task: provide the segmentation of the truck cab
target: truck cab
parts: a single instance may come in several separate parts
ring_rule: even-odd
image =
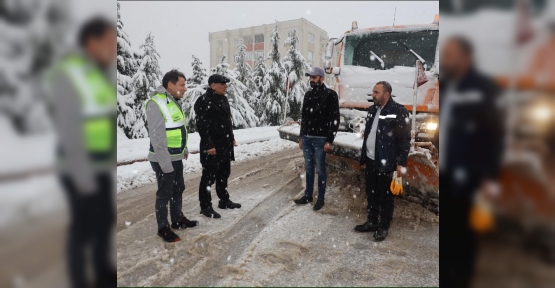
[[[373,105],[371,95],[374,84],[379,81],[386,81],[391,83],[393,100],[405,106],[410,112],[413,108],[414,98],[415,66],[416,59],[422,60],[428,82],[417,88],[416,107],[416,142],[431,142],[438,145],[439,139],[438,127],[439,121],[439,66],[438,55],[439,18],[437,14],[432,24],[404,25],[369,28],[359,28],[355,20],[351,29],[338,38],[331,38],[327,45],[325,71],[335,76],[333,87],[339,97],[341,121],[339,131],[360,132],[365,126],[364,120],[370,106]]]

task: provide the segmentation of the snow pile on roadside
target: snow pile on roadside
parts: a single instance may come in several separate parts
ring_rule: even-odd
[[[361,133],[337,132],[335,139],[333,144],[339,146],[348,148],[356,150],[360,150],[362,146],[363,139]],[[282,132],[293,135],[300,135],[300,125],[292,125],[290,126],[284,126],[279,128]]]
[[[48,213],[58,211],[62,208],[65,209],[65,197],[60,186],[58,178],[53,175],[46,175],[29,178],[24,181],[16,181],[0,183],[0,230],[9,227],[15,226],[43,216]]]
[[[13,128],[10,120],[5,117],[0,116],[0,128],[3,132],[0,138],[0,163],[0,175],[13,175],[28,171],[40,169],[46,169],[53,166],[55,162],[55,158],[54,151],[55,151],[56,139],[54,133],[47,133],[27,136],[18,134]]]
[[[135,139],[120,139],[120,135],[118,133],[117,158],[117,162],[123,162],[146,158],[147,157],[150,144],[149,138]],[[235,139],[238,144],[244,144],[261,141],[264,141],[280,137],[276,126],[269,126],[267,127],[259,127],[244,129],[234,130]],[[188,136],[188,142],[187,146],[190,152],[199,150],[200,137],[198,133],[190,133]]]
[[[150,165],[150,162],[138,162],[131,164],[117,167],[117,193],[151,183],[156,183],[155,175]],[[265,155],[271,154],[289,148],[298,146],[293,142],[274,137],[267,141],[248,144],[239,144],[235,149],[235,157],[236,161],[231,163],[237,163]],[[201,171],[202,167],[200,163],[200,154],[190,154],[188,160],[183,160],[184,168],[184,173],[192,173]],[[262,137],[255,134],[248,133],[250,138],[242,138],[245,139],[254,139]],[[236,134],[236,139],[238,138],[240,134]],[[260,135],[264,135],[262,132]]]

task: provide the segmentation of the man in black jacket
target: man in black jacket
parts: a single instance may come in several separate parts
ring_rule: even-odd
[[[314,184],[314,161],[316,161],[318,173],[318,200],[312,209],[319,210],[324,206],[324,201],[326,181],[325,152],[330,152],[332,144],[338,129],[340,119],[338,97],[335,91],[324,86],[324,70],[318,67],[314,67],[312,71],[306,74],[310,79],[311,90],[305,93],[302,109],[302,115],[299,146],[303,151],[305,160],[306,180],[306,186],[305,195],[294,201],[297,204],[306,204],[313,201],[312,197]]]
[[[473,55],[471,42],[457,35],[445,41],[440,56],[441,69],[440,134],[440,181],[442,189],[440,200],[441,213],[440,232],[441,243],[440,248],[441,260],[440,287],[470,287],[476,251],[476,243],[475,234],[469,226],[469,216],[476,190],[483,191],[486,197],[494,197],[498,192],[497,181],[503,150],[504,129],[503,124],[503,111],[496,103],[501,92],[493,80],[477,72],[473,67]]]
[[[240,204],[232,202],[229,198],[229,194],[227,190],[227,182],[230,175],[230,162],[235,160],[233,146],[237,146],[233,133],[231,112],[227,97],[225,96],[228,82],[230,82],[229,78],[218,74],[214,74],[209,77],[208,81],[209,87],[204,95],[198,98],[194,106],[196,125],[201,139],[199,148],[201,153],[200,158],[203,170],[199,188],[199,200],[202,214],[210,218],[219,218],[222,216],[213,210],[211,202],[211,185],[216,181],[216,191],[220,200],[218,206],[221,209],[230,209],[241,208]]]
[[[360,161],[360,165],[365,169],[368,218],[366,223],[356,226],[355,230],[359,232],[375,232],[373,236],[376,241],[383,241],[387,236],[393,214],[393,195],[390,190],[390,186],[394,170],[400,175],[406,172],[406,166],[410,145],[410,120],[407,108],[391,99],[392,87],[387,81],[379,81],[373,88],[372,95],[374,103],[370,108],[367,116]],[[378,223],[378,214],[381,218]]]

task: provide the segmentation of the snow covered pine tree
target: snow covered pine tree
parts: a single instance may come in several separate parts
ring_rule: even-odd
[[[262,96],[259,102],[259,108],[262,112],[259,120],[261,126],[278,125],[282,123],[282,106],[285,102],[285,72],[281,64],[279,49],[279,40],[280,38],[276,22],[276,25],[272,33],[271,38],[272,48],[268,55],[268,59],[272,59],[272,64],[265,75],[263,81],[262,91]]]
[[[201,67],[202,63],[199,58],[194,55],[192,55],[193,60],[192,65],[192,76],[188,79],[187,83],[187,87],[189,88],[193,88],[203,83],[207,78],[206,69],[205,69]]]
[[[142,53],[141,64],[133,78],[134,93],[136,97],[135,107],[135,111],[137,118],[135,125],[133,127],[133,138],[142,138],[147,136],[147,131],[144,124],[146,119],[145,118],[143,107],[144,102],[148,99],[149,92],[154,91],[157,86],[161,85],[160,80],[162,76],[158,63],[158,60],[160,56],[156,50],[154,43],[154,39],[151,33],[149,33],[144,44],[141,45]]]
[[[192,70],[193,68],[192,76],[188,79],[187,90],[182,100],[182,108],[184,112],[187,117],[187,121],[186,125],[189,133],[193,133],[196,132],[195,114],[194,105],[199,97],[205,93],[208,86],[207,81],[206,69],[201,67],[202,63],[199,58],[198,58],[193,55]]]
[[[244,97],[247,87],[237,79],[239,75],[234,71],[229,69],[229,64],[225,62],[227,56],[223,55],[221,61],[216,67],[211,69],[212,72],[227,77],[231,80],[228,84],[227,92],[226,96],[232,100],[230,104],[233,122],[233,128],[238,129],[256,127],[258,122],[258,118],[246,99]]]
[[[246,86],[247,89],[244,91],[243,98],[245,98],[254,111],[255,107],[252,103],[256,101],[253,100],[253,89],[254,87],[251,80],[251,71],[252,69],[249,64],[245,62],[247,55],[247,47],[244,45],[243,38],[240,38],[240,42],[237,46],[238,50],[236,54],[234,59],[236,63],[236,67],[234,71],[237,75],[237,80]]]
[[[288,37],[284,43],[284,46],[290,45],[290,47],[282,61],[285,72],[288,77],[288,86],[290,86],[288,93],[288,103],[287,116],[288,116],[295,120],[299,120],[301,117],[301,109],[303,96],[308,89],[306,82],[302,81],[305,71],[310,71],[311,69],[310,65],[304,59],[297,47],[299,40],[295,26],[288,34]]]
[[[263,92],[263,82],[267,69],[263,53],[257,53],[255,65],[249,78],[247,82],[247,86],[250,92],[250,96],[247,100],[251,106],[255,111],[256,116],[259,117],[263,114],[260,108],[259,102]]]
[[[136,61],[134,58],[134,54],[131,50],[131,45],[128,36],[123,29],[124,26],[120,17],[120,4],[118,1],[117,6],[117,125],[123,131],[127,138],[138,138],[133,136],[133,127],[136,121],[135,106],[135,95],[132,93],[133,89],[133,83],[131,76],[137,71]]]

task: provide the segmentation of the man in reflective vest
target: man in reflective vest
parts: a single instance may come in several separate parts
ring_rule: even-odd
[[[183,158],[188,159],[186,118],[177,100],[182,99],[186,90],[186,79],[183,73],[176,70],[171,70],[165,74],[162,80],[162,86],[157,87],[155,91],[151,92],[150,97],[145,103],[147,122],[150,140],[150,146],[148,158],[156,175],[158,186],[155,205],[158,228],[158,234],[165,242],[176,242],[181,239],[171,230],[167,217],[168,213],[168,201],[170,205],[170,216],[172,221],[171,229],[181,229],[198,226],[198,222],[189,220],[182,214],[182,195],[185,188],[183,172]]]
[[[47,73],[44,93],[49,99],[49,107],[57,133],[57,171],[69,203],[70,222],[68,234],[68,264],[71,287],[108,287],[116,284],[116,269],[110,258],[111,233],[115,220],[114,164],[116,160],[116,90],[115,86],[116,33],[116,26],[106,19],[94,18],[84,23],[79,32],[79,43],[82,50],[66,55]],[[91,282],[86,280],[86,248],[91,245],[95,286],[90,286]]]

